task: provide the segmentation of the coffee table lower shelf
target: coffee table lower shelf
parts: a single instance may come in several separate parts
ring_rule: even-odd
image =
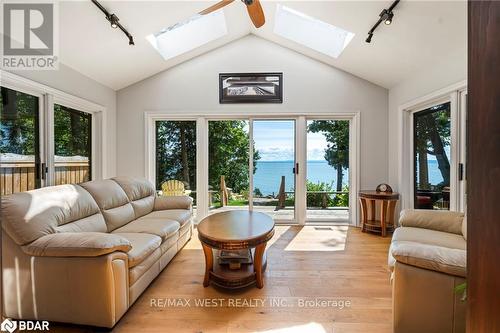
[[[214,253],[213,268],[210,272],[209,279],[210,282],[219,287],[230,289],[234,289],[246,287],[256,283],[256,274],[254,268],[254,264],[241,264],[241,269],[229,269],[229,265],[225,264],[219,264],[217,259],[218,255],[218,250],[213,250]],[[267,264],[267,257],[265,251],[262,258],[262,271],[265,271]],[[251,249],[253,259],[255,255],[255,248]]]

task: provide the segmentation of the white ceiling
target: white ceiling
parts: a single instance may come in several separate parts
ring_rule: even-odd
[[[386,88],[390,88],[421,69],[444,61],[455,54],[466,52],[466,1],[418,1],[402,0],[396,8],[393,24],[389,26],[381,24],[375,33],[371,45],[364,42],[368,31],[375,22],[381,10],[390,6],[391,1],[262,1],[267,23],[261,29],[255,29],[248,17],[244,5],[238,1],[224,8],[229,33],[224,37],[178,57],[165,61],[146,40],[145,36],[184,20],[216,1],[102,1],[103,5],[120,18],[120,22],[133,34],[136,46],[129,46],[126,37],[118,30],[112,29],[102,13],[89,1],[60,1],[60,58],[63,63],[105,85],[118,90],[185,61],[238,39],[251,33],[358,76]],[[357,34],[338,59],[334,59],[273,34],[275,9],[277,2]]]

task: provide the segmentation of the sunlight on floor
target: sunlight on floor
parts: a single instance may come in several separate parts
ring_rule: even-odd
[[[326,333],[326,332],[322,325],[312,322],[311,323],[289,327],[277,329],[268,330],[264,331],[258,331],[261,333],[305,333],[303,332],[312,333]]]
[[[348,225],[341,225],[337,226],[304,226],[285,248],[285,251],[341,251],[345,250],[345,247],[348,229]]]

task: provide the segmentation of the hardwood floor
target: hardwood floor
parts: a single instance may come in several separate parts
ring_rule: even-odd
[[[122,333],[135,332],[281,332],[335,333],[360,332],[380,333],[392,331],[391,290],[387,265],[387,255],[390,239],[363,233],[357,228],[342,226],[318,227],[278,226],[275,235],[268,248],[268,265],[265,275],[263,290],[252,287],[236,292],[230,292],[202,286],[204,273],[204,256],[196,234],[186,246],[157,278],[120,321],[113,331]],[[315,299],[350,302],[350,306],[345,305],[342,309],[332,303],[321,306],[300,307],[301,302]],[[212,307],[201,307],[194,303],[206,299],[221,299],[222,306]],[[52,327],[50,331],[80,332],[93,330],[72,326]],[[247,301],[246,307],[237,307],[237,301]],[[169,301],[178,301],[177,306],[165,304]],[[181,306],[188,300],[191,306]],[[152,302],[163,306],[151,306]]]

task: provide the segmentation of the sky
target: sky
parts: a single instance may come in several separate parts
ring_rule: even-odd
[[[294,132],[295,121],[291,120],[256,120],[253,125],[254,131],[254,135],[255,149],[259,151],[261,161],[294,160],[294,144],[295,130]],[[308,160],[324,160],[324,151],[327,145],[325,138],[321,133],[308,133],[307,138]]]

